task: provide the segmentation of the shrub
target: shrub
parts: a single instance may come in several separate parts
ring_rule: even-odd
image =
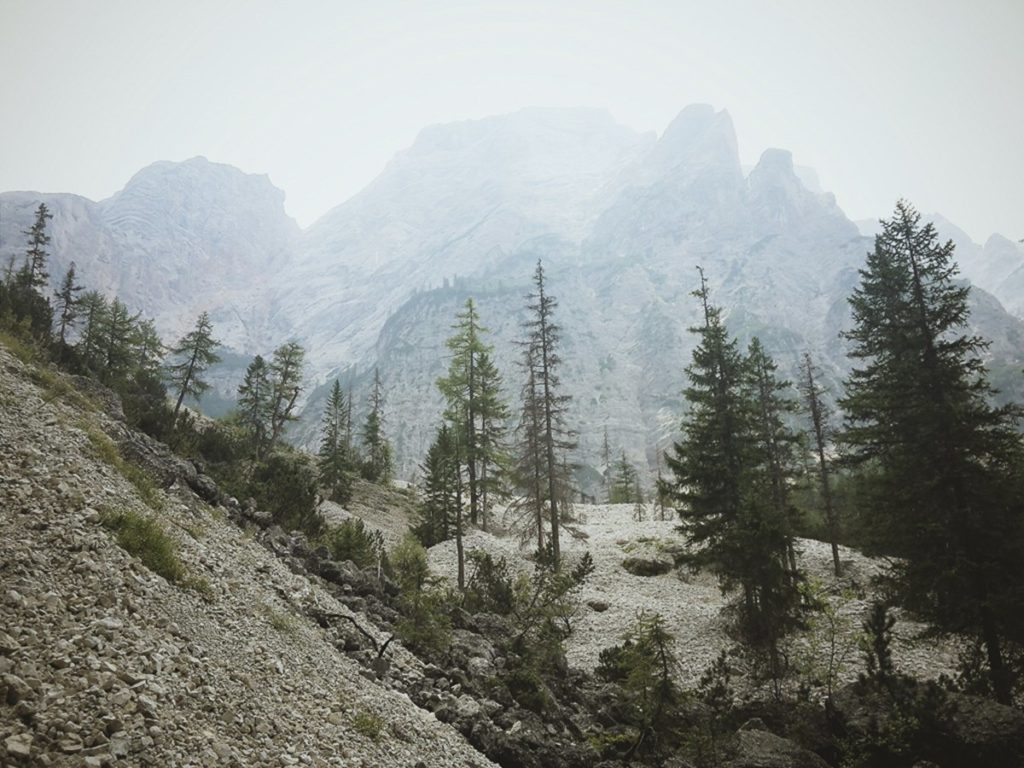
[[[349,560],[361,569],[376,565],[381,561],[384,553],[382,536],[380,532],[368,528],[360,518],[349,518],[333,529],[324,537],[324,543],[330,552],[332,559],[340,561]]]
[[[402,540],[391,552],[389,560],[394,578],[403,592],[412,592],[421,590],[427,584],[430,574],[426,550],[412,532],[405,534]]]
[[[471,570],[464,596],[464,607],[471,612],[487,612],[502,615],[509,615],[515,607],[514,579],[505,557],[494,560],[490,554],[479,550],[474,550],[468,553]]]
[[[374,741],[378,741],[383,732],[385,723],[382,717],[374,713],[363,710],[361,710],[353,716],[352,724],[355,731],[364,737]]]
[[[323,521],[316,508],[317,490],[316,475],[307,459],[294,453],[280,451],[272,454],[255,467],[249,489],[250,493],[256,500],[259,507],[270,512],[274,522],[286,530],[300,530],[310,535],[318,535],[323,529]]]

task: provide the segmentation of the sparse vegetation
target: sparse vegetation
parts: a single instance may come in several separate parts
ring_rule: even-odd
[[[365,738],[375,741],[379,741],[384,732],[385,722],[383,718],[377,714],[367,710],[358,710],[352,718],[352,725],[355,731]]]
[[[130,510],[104,510],[101,514],[100,522],[106,528],[115,533],[119,544],[130,554],[136,557],[150,570],[172,583],[181,584],[186,580],[188,573],[178,554],[178,545],[154,517],[143,515]]]

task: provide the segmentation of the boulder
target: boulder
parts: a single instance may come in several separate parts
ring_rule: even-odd
[[[828,764],[818,755],[787,739],[757,728],[749,728],[738,731],[735,757],[725,764],[730,768],[828,768]]]
[[[663,560],[659,558],[639,557],[628,557],[622,563],[622,567],[628,572],[636,576],[647,577],[662,575],[669,572],[673,569],[673,564],[669,561]]]

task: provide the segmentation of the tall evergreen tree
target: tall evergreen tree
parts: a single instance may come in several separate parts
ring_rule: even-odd
[[[338,380],[336,378],[326,405],[322,423],[322,438],[318,455],[318,465],[321,482],[328,489],[330,498],[334,501],[344,503],[350,497],[352,488],[351,461],[344,437],[346,402]]]
[[[46,248],[52,240],[46,231],[47,221],[53,218],[44,202],[40,204],[36,212],[36,218],[31,228],[23,233],[29,238],[29,246],[24,264],[18,275],[18,282],[30,289],[39,291],[45,287],[49,277],[47,270],[47,253]]]
[[[612,482],[609,492],[609,502],[614,504],[631,503],[637,501],[635,490],[639,488],[639,476],[637,471],[628,459],[623,448],[620,454],[620,458],[616,461],[612,470]]]
[[[508,460],[506,441],[506,423],[510,415],[503,393],[502,379],[489,351],[485,350],[478,358],[478,388],[479,394],[477,411],[480,421],[477,437],[476,456],[479,463],[480,511],[482,527],[486,530],[493,497],[503,491]]]
[[[493,491],[499,479],[496,469],[500,464],[502,456],[501,436],[507,411],[501,397],[501,379],[491,357],[492,347],[484,343],[481,337],[488,330],[482,327],[472,298],[466,300],[465,310],[457,315],[454,335],[446,341],[452,355],[447,375],[438,380],[438,386],[447,401],[445,417],[459,434],[459,443],[463,452],[462,460],[467,472],[467,490],[469,497],[470,522],[475,525],[483,521],[486,512],[484,508],[488,489]]]
[[[269,444],[276,444],[281,437],[287,424],[298,419],[295,410],[298,397],[301,392],[304,358],[304,350],[298,342],[290,341],[275,349],[269,366],[270,372]]]
[[[749,642],[767,651],[771,677],[777,682],[781,668],[777,645],[783,634],[796,623],[797,602],[796,577],[787,561],[792,539],[788,501],[785,494],[788,461],[783,449],[790,439],[781,425],[778,391],[782,386],[774,379],[774,365],[755,341],[747,358],[740,354],[736,340],[728,335],[719,309],[712,305],[702,271],[701,285],[694,295],[701,300],[704,324],[692,330],[701,337],[688,370],[689,384],[684,393],[690,407],[682,423],[683,438],[666,459],[675,479],[670,488],[683,523],[681,529],[695,548],[688,558],[692,567],[706,567],[717,573],[723,589],[740,588],[743,599],[740,606],[741,628]]]
[[[257,460],[262,459],[269,437],[271,406],[270,368],[262,356],[256,355],[247,368],[245,375],[237,390],[237,403],[240,413],[240,420],[243,428],[249,437],[251,451]]]
[[[825,452],[832,437],[827,404],[823,398],[825,391],[818,382],[818,374],[809,353],[805,353],[802,360],[800,389],[806,411],[811,420],[811,435],[813,439],[818,468],[818,485],[821,496],[832,553],[834,573],[837,577],[842,573],[838,547],[839,529],[838,515],[832,498],[831,465]]]
[[[97,373],[101,370],[102,364],[101,356],[103,333],[110,307],[105,297],[97,291],[91,290],[82,294],[79,304],[83,325],[76,349],[85,368]]]
[[[101,380],[110,385],[125,381],[132,371],[135,362],[133,346],[135,328],[137,317],[131,315],[126,305],[115,297],[104,316],[101,331],[101,347],[102,361],[100,375]]]
[[[442,424],[427,454],[422,468],[424,473],[424,499],[421,506],[421,521],[417,531],[419,537],[427,546],[454,537],[456,543],[457,565],[457,583],[460,589],[465,588],[465,555],[463,542],[464,526],[464,497],[465,483],[463,479],[462,464],[463,453],[458,444],[458,433],[447,424]]]
[[[134,365],[137,372],[149,377],[158,377],[161,363],[166,350],[153,321],[149,319],[138,319],[134,325],[131,344],[134,350],[135,361]]]
[[[602,479],[602,485],[605,492],[605,499],[611,504],[611,495],[612,459],[607,424],[605,424],[603,432],[603,439],[601,451],[601,455],[602,469],[601,473]]]
[[[386,483],[390,481],[392,469],[392,452],[390,444],[385,435],[385,418],[384,411],[385,399],[379,369],[375,369],[373,386],[369,400],[369,410],[362,431],[363,446],[366,453],[363,471],[364,476],[370,481]]]
[[[537,385],[535,358],[537,350],[528,344],[524,348],[524,357],[521,363],[527,377],[521,391],[521,407],[519,423],[516,429],[515,457],[513,470],[517,484],[523,493],[519,500],[514,501],[511,508],[513,512],[524,512],[525,523],[522,528],[536,536],[538,553],[545,551],[545,530],[547,517],[545,513],[546,488],[544,481],[545,461],[542,406]]]
[[[171,354],[178,358],[178,362],[171,364],[168,369],[168,377],[178,394],[173,414],[173,423],[176,424],[182,404],[186,396],[190,395],[198,399],[209,389],[209,384],[201,378],[210,365],[220,361],[219,356],[214,351],[219,344],[212,336],[212,325],[208,313],[204,311],[198,317],[194,328],[179,340],[178,344],[171,349]]]
[[[79,300],[77,295],[84,288],[76,283],[76,263],[72,261],[61,283],[60,287],[55,293],[57,304],[59,328],[58,337],[58,346],[59,354],[64,355],[67,347],[67,334],[78,316]]]
[[[999,701],[1010,702],[1012,682],[1005,658],[1006,642],[1024,643],[1024,591],[1019,576],[1022,551],[1021,468],[1024,458],[1021,435],[1015,428],[1022,411],[1016,406],[997,408],[990,404],[992,392],[981,357],[988,342],[967,333],[969,286],[957,282],[953,242],[940,243],[932,224],[923,225],[915,208],[900,200],[891,219],[885,220],[850,302],[854,326],[846,334],[855,364],[841,402],[845,415],[843,439],[856,461],[872,465],[874,485],[872,495],[875,524],[892,552],[902,558],[891,573],[899,598],[944,629],[977,637],[987,658],[992,689]]]
[[[553,320],[558,301],[546,291],[545,276],[542,263],[538,261],[533,280],[535,289],[527,296],[529,318],[524,325],[527,337],[523,343],[527,350],[526,361],[530,368],[531,392],[529,396],[530,406],[536,413],[534,418],[540,431],[535,435],[533,450],[539,452],[534,466],[540,470],[541,491],[547,504],[550,526],[550,543],[553,568],[558,571],[560,565],[560,548],[559,533],[561,521],[559,512],[560,486],[567,484],[569,478],[563,478],[559,460],[560,455],[575,448],[574,435],[565,423],[571,397],[560,392],[559,366],[561,361],[558,352],[560,341],[560,328]]]

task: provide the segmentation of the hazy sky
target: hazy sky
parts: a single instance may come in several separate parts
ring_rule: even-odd
[[[688,2],[684,0],[437,2],[265,2],[254,0],[0,0],[0,190],[74,191],[99,200],[120,188],[134,172],[154,161],[200,155],[269,176],[287,195],[286,209],[304,226],[360,189],[425,125],[512,111],[524,106],[600,106],[634,129],[661,131],[686,104],[705,101],[732,113],[744,163],[753,163],[767,146],[791,149],[798,164],[813,166],[852,219],[885,216],[903,195],[924,211],[939,211],[981,240],[993,231],[1024,238],[1024,0]]]

